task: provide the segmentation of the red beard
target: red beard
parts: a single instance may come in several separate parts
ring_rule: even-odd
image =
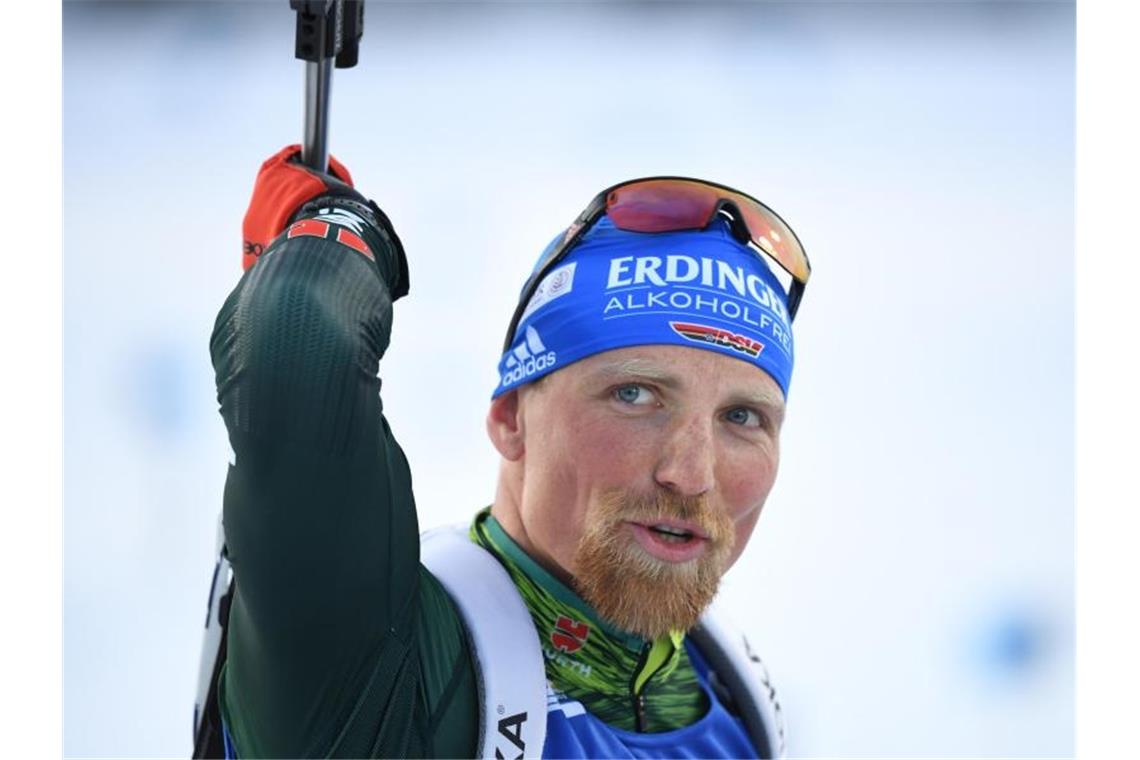
[[[676,631],[687,631],[696,624],[701,614],[715,595],[732,550],[735,538],[734,524],[728,515],[712,508],[705,497],[683,497],[661,490],[648,497],[619,490],[605,492],[598,502],[590,506],[585,517],[585,529],[575,554],[575,583],[579,594],[607,621],[621,629],[651,640]],[[708,544],[698,557],[682,562],[670,562],[652,555],[635,540],[629,522],[650,525],[664,519],[682,520],[699,526]]]

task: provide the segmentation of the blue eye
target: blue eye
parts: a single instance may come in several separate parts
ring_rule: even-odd
[[[626,385],[615,389],[613,393],[614,397],[618,400],[628,404],[641,405],[651,403],[653,399],[652,394],[644,386],[636,385]]]
[[[763,423],[762,417],[754,410],[743,407],[739,407],[729,410],[726,414],[726,419],[734,424],[751,427],[760,427]]]

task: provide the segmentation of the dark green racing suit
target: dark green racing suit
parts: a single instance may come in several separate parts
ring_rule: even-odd
[[[471,757],[476,751],[479,712],[475,667],[459,613],[437,580],[420,563],[417,518],[408,464],[383,415],[377,366],[388,345],[393,313],[391,293],[399,268],[387,222],[357,203],[351,210],[368,221],[363,237],[376,260],[330,238],[279,236],[234,288],[218,314],[210,344],[220,408],[235,456],[224,489],[224,524],[236,590],[229,617],[227,658],[217,696],[233,748],[239,757]],[[502,560],[527,604],[544,648],[548,681],[609,724],[631,731],[660,732],[692,724],[709,708],[679,634],[651,643],[610,628],[573,592],[529,559],[484,509],[472,525],[472,537]],[[562,617],[590,625],[591,646],[571,655],[550,646]],[[306,205],[294,219],[314,216],[320,207],[345,206],[345,199],[324,198]]]

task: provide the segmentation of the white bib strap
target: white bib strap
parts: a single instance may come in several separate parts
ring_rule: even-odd
[[[224,652],[226,625],[233,581],[231,568],[226,551],[222,513],[219,512],[216,537],[216,547],[217,557],[207,605],[207,614],[203,635],[194,710],[194,748],[193,757],[207,757],[220,745],[222,728],[217,703],[217,683],[224,660]]]
[[[546,730],[546,678],[543,658],[532,618],[508,573],[493,556],[470,540],[466,526],[450,526],[427,531],[421,535],[421,561],[444,587],[459,610],[474,650],[479,693],[480,719],[479,758],[541,758]]]
[[[761,758],[786,758],[785,735],[783,716],[767,671],[759,657],[754,654],[745,637],[727,622],[714,601],[702,616],[698,625],[689,633],[711,667],[727,687],[736,703],[749,734],[757,745],[766,740],[767,746],[756,746]]]

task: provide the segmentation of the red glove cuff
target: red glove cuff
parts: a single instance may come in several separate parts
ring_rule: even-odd
[[[243,271],[252,267],[269,243],[283,231],[289,219],[302,204],[328,191],[328,186],[321,176],[303,165],[290,159],[299,154],[301,149],[299,143],[286,147],[265,161],[258,172],[251,201],[243,221]],[[336,158],[329,156],[329,174],[353,187],[352,179],[348,170]]]

